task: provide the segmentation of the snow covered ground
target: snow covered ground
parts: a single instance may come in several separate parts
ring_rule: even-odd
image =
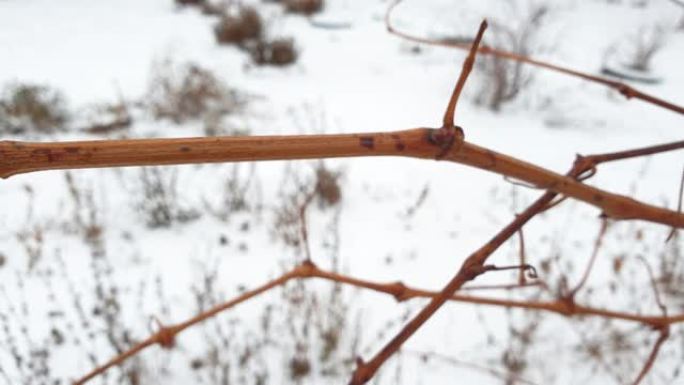
[[[161,168],[162,180],[177,187],[176,205],[200,214],[197,219],[151,230],[139,208],[144,192],[139,168],[71,171],[71,189],[62,171],[18,175],[0,183],[0,380],[9,383],[48,383],[46,379],[74,379],[115,354],[117,348],[149,335],[152,316],[164,323],[180,322],[197,312],[200,293],[210,302],[226,299],[275,277],[302,259],[302,252],[277,238],[276,214],[295,190],[291,176],[312,180],[316,161],[257,163],[246,195],[250,209],[219,218],[206,209],[222,204],[226,180],[246,180],[250,165],[204,165]],[[257,3],[273,36],[293,36],[300,51],[298,63],[285,68],[255,67],[243,51],[216,44],[212,30],[215,19],[192,8],[177,8],[172,1],[0,0],[0,84],[15,82],[47,84],[63,91],[75,112],[97,103],[144,99],[155,61],[192,62],[212,71],[249,100],[246,109],[229,120],[254,135],[377,131],[438,126],[465,54],[432,46],[413,51],[413,45],[388,34],[383,21],[387,1],[328,0],[324,17],[351,22],[351,29],[318,29],[305,17],[283,14],[279,5]],[[309,211],[309,236],[314,262],[328,269],[337,263],[344,274],[382,282],[400,281],[427,289],[441,289],[467,255],[485,242],[541,192],[507,183],[498,176],[457,165],[397,157],[325,161],[326,168],[341,172],[342,198],[338,206],[325,209],[313,204]],[[325,375],[314,345],[304,349],[297,341],[321,341],[301,331],[309,315],[284,295],[304,295],[294,286],[268,293],[180,336],[177,348],[169,353],[155,347],[140,355],[141,383],[220,383],[222,374],[238,383],[341,383],[346,380],[353,351],[367,358],[378,350],[425,301],[419,300],[398,304],[388,296],[345,288],[337,299],[329,283],[309,282],[305,292],[318,296],[320,325],[343,316],[336,373]],[[504,371],[512,356],[526,362],[520,376],[535,383],[625,383],[634,379],[656,336],[639,325],[580,320],[461,304],[448,304],[409,341],[404,352],[381,371],[380,384],[502,383],[501,378],[442,359],[421,360],[424,351]],[[682,116],[636,100],[628,101],[602,87],[536,69],[533,83],[520,97],[496,113],[474,103],[483,76],[473,74],[456,117],[470,141],[559,172],[568,170],[577,152],[589,155],[682,139]],[[666,0],[620,3],[565,0],[552,3],[544,25],[541,58],[597,74],[607,49],[621,39],[629,39],[642,25],[663,24],[672,28],[651,69],[663,82],[635,87],[683,105],[684,31],[672,30],[684,11]],[[583,293],[592,305],[657,314],[644,266],[635,257],[642,254],[658,272],[664,255],[675,253],[681,239],[665,245],[668,228],[642,223],[614,223],[590,280],[593,293]],[[562,270],[575,283],[588,259],[600,223],[595,209],[569,201],[525,226],[528,259],[554,287]],[[681,151],[604,166],[589,184],[674,209],[684,158]],[[510,11],[496,1],[408,1],[395,11],[396,26],[425,36],[472,35],[483,16],[506,21]],[[202,121],[177,125],[137,110],[128,137],[204,136]],[[684,338],[677,326],[648,380],[652,383],[677,383]],[[93,135],[74,131],[47,136],[2,136],[14,140],[95,139]],[[514,264],[519,246],[514,239],[492,257],[493,264]],[[315,364],[312,374],[292,379],[292,358],[305,355]],[[508,283],[517,279],[515,273],[501,272],[482,276],[478,283]],[[88,241],[77,231],[79,222],[97,223],[100,232]],[[483,294],[526,298],[535,297],[534,288]],[[599,346],[617,346],[597,358],[582,350],[597,339]],[[124,383],[123,373],[116,368],[98,383]],[[633,275],[616,276],[613,268],[620,257]],[[532,346],[519,345],[525,326],[534,330]],[[262,329],[268,309],[273,309],[272,331]],[[215,368],[222,360],[232,362],[229,376]],[[669,304],[671,314],[683,310],[675,298]],[[113,311],[96,307],[114,297]],[[545,259],[554,266],[548,273],[539,268]],[[633,344],[615,342],[616,336],[627,336]],[[609,291],[613,279],[620,289]]]

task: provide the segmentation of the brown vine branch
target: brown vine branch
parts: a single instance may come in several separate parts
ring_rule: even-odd
[[[617,91],[627,99],[635,98],[680,114],[684,114],[684,107],[643,92],[624,83],[607,78],[583,72],[566,67],[546,62],[523,55],[483,45],[478,48],[478,53],[485,55],[492,55],[505,59],[519,62],[578,78],[608,87]],[[385,16],[385,22],[388,32],[403,39],[417,43],[466,50],[470,50],[470,44],[430,39],[413,35],[399,30],[392,25],[391,20],[391,15],[393,11],[399,4],[403,0],[396,0],[389,6]]]
[[[654,345],[645,363],[638,376],[633,383],[633,385],[639,385],[651,369],[657,357],[659,352],[662,345],[667,339],[669,336],[669,328],[664,328],[660,330],[659,336]]]
[[[381,133],[323,135],[150,139],[40,143],[9,141],[0,141],[0,177],[41,170],[202,163],[372,156],[401,156],[428,159],[434,159],[443,153],[442,143],[437,140],[440,129],[419,128],[409,130]],[[541,188],[551,190],[595,206],[612,219],[640,219],[679,228],[684,227],[684,214],[643,203],[622,195],[611,193],[582,183],[572,178],[468,142],[464,142],[459,146],[450,148],[442,159],[482,169],[528,182]],[[638,156],[649,155],[649,150],[636,154],[629,152],[609,154],[601,158],[585,159],[581,161],[598,163]],[[659,146],[653,153],[684,148],[683,141]]]
[[[560,298],[552,302],[518,302],[476,297],[459,296],[454,293],[467,282],[494,268],[485,264],[489,256],[537,214],[562,201],[554,199],[560,195],[573,198],[597,207],[608,217],[616,219],[640,219],[679,228],[684,227],[684,214],[639,202],[626,196],[615,194],[584,184],[582,180],[592,176],[600,163],[684,148],[684,141],[622,152],[578,158],[570,172],[564,176],[540,167],[464,141],[453,120],[458,99],[471,68],[476,52],[493,55],[534,65],[599,83],[615,89],[627,97],[634,97],[683,114],[683,108],[633,89],[621,83],[542,62],[523,56],[478,45],[486,26],[483,22],[469,54],[446,110],[442,129],[421,128],[384,133],[332,135],[195,138],[68,142],[58,143],[0,142],[0,177],[41,170],[240,161],[302,159],[368,156],[400,156],[429,159],[442,159],[494,172],[548,191],[483,246],[467,258],[457,273],[442,291],[435,293],[413,290],[400,283],[385,285],[356,279],[318,270],[310,261],[307,249],[307,261],[284,275],[256,289],[179,324],[161,327],[156,333],[87,375],[75,383],[82,384],[150,346],[158,344],[166,348],[173,347],[178,333],[223,311],[295,278],[317,277],[388,293],[401,300],[419,296],[430,298],[429,304],[368,362],[360,361],[351,379],[351,384],[361,384],[370,380],[384,362],[398,350],[445,302],[454,300],[482,304],[552,311],[565,315],[594,315],[640,322],[661,330],[661,335],[639,377],[643,378],[650,369],[664,340],[670,323],[683,321],[684,317],[648,317],[583,307],[577,304],[572,297]],[[414,41],[435,43],[398,32],[390,25],[390,15],[398,1],[388,8],[387,25],[391,32]],[[452,146],[459,132],[459,146]],[[301,235],[306,242],[307,235],[305,227]],[[303,208],[301,225],[306,226]]]
[[[464,60],[461,72],[457,81],[447,106],[443,120],[443,128],[452,127],[455,125],[455,112],[460,95],[471,72],[475,61],[476,54],[484,33],[487,27],[487,23],[485,19],[481,23],[474,41],[469,49],[468,57]]]
[[[548,191],[498,233],[486,244],[466,259],[457,273],[438,295],[412,319],[367,363],[361,360],[357,360],[357,368],[353,374],[349,385],[363,384],[371,379],[388,358],[392,356],[449,298],[467,282],[485,272],[485,262],[492,253],[527,223],[532,218],[546,209],[558,194],[553,191]],[[664,151],[673,150],[672,146],[664,145],[586,157],[578,156],[572,168],[567,174],[569,178],[580,178],[588,171],[595,170],[598,164],[602,162],[615,161],[652,153],[657,150]],[[573,297],[566,296],[563,300],[570,309],[576,305]]]
[[[358,385],[363,384],[370,380],[387,359],[391,356],[461,287],[467,282],[474,279],[485,271],[484,265],[488,257],[521,228],[529,220],[544,209],[547,204],[557,195],[552,192],[547,192],[497,234],[487,243],[467,258],[457,273],[437,296],[433,297],[429,303],[412,319],[403,327],[395,337],[391,340],[368,362],[359,362],[350,382],[351,385]]]
[[[321,269],[312,263],[306,261],[277,278],[253,290],[244,293],[232,299],[190,319],[172,326],[160,326],[159,331],[86,375],[73,383],[78,385],[83,384],[103,373],[112,367],[120,365],[125,361],[150,346],[157,345],[167,348],[172,348],[177,334],[222,312],[274,288],[282,285],[293,279],[305,279],[316,278],[390,295],[400,302],[418,298],[434,298],[441,293],[412,287],[399,282],[381,283],[360,279]],[[578,304],[568,305],[567,301],[561,298],[548,302],[520,301],[478,296],[455,294],[449,298],[449,301],[482,305],[550,312],[567,317],[593,316],[634,322],[649,326],[655,329],[660,329],[673,324],[684,322],[684,314],[673,316],[666,316],[634,314],[595,308]]]
[[[471,49],[463,64],[462,69],[451,96],[444,114],[442,127],[438,130],[432,132],[431,140],[442,149],[434,158],[441,159],[452,149],[454,143],[457,142],[456,150],[461,147],[464,141],[464,134],[463,129],[459,126],[455,125],[455,113],[457,104],[468,77],[473,67],[478,46],[487,27],[487,23],[484,19],[481,24]]]

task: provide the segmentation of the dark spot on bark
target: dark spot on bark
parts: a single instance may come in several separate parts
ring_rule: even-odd
[[[366,148],[370,150],[374,149],[374,138],[370,136],[363,136],[359,138],[360,144],[361,146]]]
[[[65,147],[65,151],[68,153],[73,154],[78,153],[80,149],[77,147]]]
[[[491,164],[484,167],[492,169],[496,168],[497,164],[497,157],[496,153],[490,150],[487,150],[486,153],[491,163]]]
[[[178,149],[182,152],[190,152],[191,150],[192,149],[188,146],[182,146]]]
[[[402,140],[400,135],[396,134],[391,134],[390,136],[393,140],[395,143],[395,149],[398,151],[403,151],[406,147]]]
[[[11,142],[13,147],[13,148],[18,149],[22,149],[26,146],[25,145],[19,142]]]
[[[604,199],[602,195],[600,194],[594,194],[593,199],[596,202],[602,202]]]

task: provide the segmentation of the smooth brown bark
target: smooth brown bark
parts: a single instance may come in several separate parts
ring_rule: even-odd
[[[115,140],[50,143],[39,143],[4,141],[0,143],[0,177],[6,178],[12,175],[40,170],[133,166],[165,165],[216,162],[280,160],[372,156],[398,156],[431,159],[438,158],[475,167],[527,182],[533,185],[571,197],[597,207],[606,215],[615,219],[640,219],[679,228],[684,227],[684,214],[643,203],[622,195],[612,193],[584,184],[572,178],[468,142],[452,147],[446,153],[435,138],[438,129],[418,128],[409,130],[381,133],[293,136],[272,136]]]

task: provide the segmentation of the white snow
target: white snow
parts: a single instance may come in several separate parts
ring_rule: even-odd
[[[245,53],[215,43],[211,28],[215,20],[192,9],[177,9],[172,1],[0,0],[0,82],[36,82],[62,89],[75,111],[94,103],[144,97],[153,62],[167,58],[179,63],[190,61],[214,71],[232,87],[251,97],[247,111],[235,118],[255,135],[379,131],[438,126],[465,53],[436,47],[423,47],[420,54],[409,53],[412,45],[388,34],[382,21],[387,2],[334,0],[326,12],[351,22],[350,29],[319,29],[302,16],[281,16],[275,4],[260,4],[273,35],[293,36],[302,53],[297,63],[289,68],[253,67]],[[402,281],[413,286],[437,290],[447,282],[467,255],[483,244],[542,192],[512,185],[496,175],[458,165],[400,158],[368,158],[325,161],[328,167],[344,171],[339,230],[339,258],[345,274],[382,282]],[[226,299],[236,294],[238,284],[251,289],[275,277],[303,257],[272,237],[272,222],[286,162],[266,162],[255,166],[262,193],[250,189],[251,198],[264,205],[260,213],[240,213],[223,222],[206,213],[199,220],[165,229],[148,229],[133,205],[140,193],[137,168],[71,171],[78,185],[93,192],[115,283],[128,290],[122,307],[125,321],[139,339],[150,333],[146,321],[153,315],[168,323],[182,321],[196,312],[191,286],[202,286],[201,267],[216,269],[218,287]],[[607,89],[543,70],[534,70],[534,86],[497,114],[473,103],[479,75],[472,75],[456,116],[469,141],[562,173],[570,167],[575,155],[608,152],[681,139],[683,123],[679,115],[636,100],[627,101]],[[87,305],[93,301],[90,251],[78,236],[63,229],[74,213],[62,171],[17,175],[0,183],[0,251],[8,260],[0,269],[0,311],[15,329],[27,324],[32,341],[42,341],[49,333],[43,310],[51,306],[45,282],[36,271],[27,273],[26,252],[16,233],[40,227],[43,247],[37,270],[54,269],[56,253],[63,258],[73,286]],[[422,364],[410,351],[434,351],[466,361],[500,365],[500,357],[491,354],[506,345],[508,313],[501,309],[449,303],[405,345],[403,382],[408,384],[499,383],[497,379],[480,372],[437,363]],[[543,59],[598,74],[604,49],[639,24],[656,21],[674,24],[683,11],[669,2],[652,0],[643,8],[601,2],[566,0],[552,3]],[[580,276],[599,225],[597,209],[569,201],[525,226],[529,262],[533,264],[556,252],[575,262],[570,285]],[[602,166],[589,184],[674,209],[684,160],[681,151]],[[524,376],[537,383],[604,383],[614,379],[599,367],[598,375],[565,349],[580,337],[569,329],[572,321],[549,315]],[[394,16],[397,26],[424,35],[474,33],[481,16],[501,14],[496,2],[413,1],[401,5]],[[377,351],[400,327],[399,316],[419,310],[422,300],[399,304],[389,297],[362,291],[344,290],[354,314],[361,314],[361,346],[364,359]],[[180,205],[203,210],[203,200],[220,203],[223,182],[234,165],[176,166]],[[635,87],[683,105],[684,32],[672,33],[653,64],[663,83]],[[203,351],[202,326],[180,336],[181,353],[170,354],[155,347],[141,357],[152,368],[172,359],[171,375],[153,381],[172,384],[197,383],[186,363],[194,352]],[[322,246],[335,210],[322,211],[311,205],[309,235],[314,261],[322,267],[331,267],[331,251]],[[179,126],[138,116],[131,137],[171,137],[203,135],[200,122]],[[645,230],[643,255],[656,267],[668,229],[654,224],[615,224],[614,233],[633,234],[634,227]],[[84,351],[71,348],[50,360],[54,375],[73,379],[93,367]],[[276,292],[228,311],[222,320],[239,319],[256,329],[265,303],[278,303],[281,295]],[[625,252],[626,241],[610,240],[590,280],[605,289],[602,279],[612,268],[610,256]],[[13,384],[22,380],[0,331],[0,377]],[[171,313],[160,315],[159,300],[150,290],[154,276],[162,276]],[[498,266],[517,263],[516,238],[490,258]],[[503,271],[478,278],[477,284],[510,283],[517,275]],[[101,337],[91,348],[100,363],[115,354]],[[640,272],[645,307],[633,310],[654,313],[648,279]],[[653,369],[665,377],[680,363],[669,355]],[[71,301],[67,283],[57,278],[54,287],[59,301]],[[405,215],[427,184],[430,193],[413,216]],[[69,133],[40,140],[95,139],[83,133]],[[624,303],[605,294],[596,304],[618,309]],[[306,178],[311,178],[312,162],[291,163]],[[394,383],[394,362],[382,371],[381,383]],[[326,294],[330,284],[308,284],[307,289]],[[487,331],[497,339],[495,349],[485,344]],[[285,383],[286,372],[270,378],[268,383]],[[638,364],[623,376],[631,381],[639,370]],[[681,345],[681,335],[673,335],[670,348]],[[149,286],[144,295],[136,295],[142,281]],[[25,300],[29,315],[16,311]],[[227,247],[219,244],[221,234],[230,239]],[[321,383],[327,379],[312,377],[306,383]],[[279,362],[267,361],[279,373]],[[239,230],[248,221],[249,231]]]

